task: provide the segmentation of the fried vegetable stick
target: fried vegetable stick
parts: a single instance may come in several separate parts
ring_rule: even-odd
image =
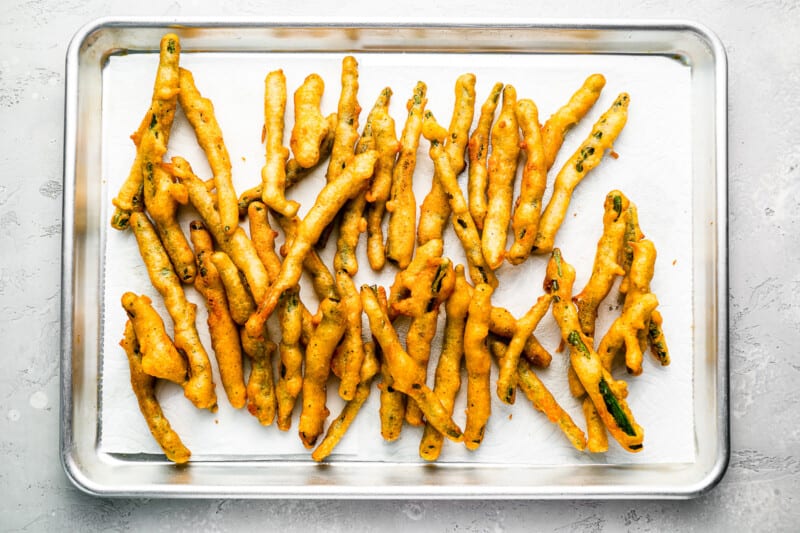
[[[266,293],[269,282],[266,270],[259,258],[254,245],[243,229],[238,226],[232,233],[228,233],[225,229],[219,213],[215,208],[213,199],[200,179],[193,172],[190,165],[184,158],[174,157],[171,165],[168,165],[169,170],[186,187],[191,202],[200,215],[220,249],[230,257],[238,269],[244,273],[249,288],[255,300],[260,301]],[[260,327],[255,335],[260,334]]]
[[[641,332],[646,331],[647,325],[650,320],[651,314],[658,304],[657,298],[650,292],[638,294],[632,303],[625,308],[621,314],[612,324],[600,344],[597,351],[603,363],[604,368],[611,372],[613,359],[624,349],[627,372],[634,375],[641,374],[643,356],[639,338]]]
[[[490,130],[498,102],[503,89],[503,83],[496,83],[493,87],[481,108],[478,125],[469,138],[469,168],[468,189],[469,211],[477,228],[483,230],[487,209],[487,197],[488,175],[487,162],[489,151]]]
[[[277,304],[280,294],[296,285],[301,275],[304,258],[326,226],[333,220],[337,212],[347,200],[357,195],[366,184],[372,173],[378,152],[370,151],[355,156],[352,162],[337,179],[325,185],[310,210],[297,227],[297,231],[287,255],[283,263],[278,277],[270,287],[265,297],[257,300],[261,302],[258,309],[249,319],[246,326],[251,334],[257,334]]]
[[[244,407],[246,399],[246,389],[243,375],[241,346],[238,329],[230,313],[225,288],[215,264],[211,259],[213,248],[211,236],[201,221],[192,221],[190,225],[190,235],[195,251],[198,268],[198,273],[194,285],[206,301],[208,313],[207,325],[208,324],[212,347],[218,363],[222,384],[231,405],[237,409]]]
[[[276,388],[277,397],[278,417],[277,425],[280,430],[287,431],[291,426],[291,418],[297,398],[301,392],[303,383],[302,368],[304,358],[300,342],[302,334],[302,304],[299,298],[299,291],[295,288],[286,291],[281,295],[278,306],[278,315],[281,332],[281,338],[279,346],[280,362],[280,376]],[[310,333],[309,343],[313,337],[313,329]]]
[[[194,261],[194,256],[181,229],[176,217],[178,204],[170,191],[173,185],[169,176],[161,167],[162,158],[166,150],[166,146],[158,139],[157,132],[148,130],[141,141],[142,152],[144,183],[144,196],[146,209],[152,218],[154,226],[175,269],[182,281],[189,283],[193,281],[196,274],[196,267]]]
[[[143,371],[151,376],[168,380],[182,385],[186,381],[187,373],[187,366],[185,361],[174,345],[166,332],[163,321],[151,304],[151,300],[145,295],[139,296],[131,292],[125,292],[122,297],[121,302],[136,332],[142,355],[141,362]]]
[[[390,200],[386,204],[386,209],[390,213],[385,250],[385,257],[395,263],[403,270],[411,260],[415,246],[416,203],[413,191],[413,175],[416,164],[416,157],[423,120],[423,114],[427,101],[426,95],[427,87],[421,80],[415,86],[412,98],[407,102],[408,116],[401,137],[400,152],[393,169],[391,192]]]
[[[328,268],[322,260],[316,250],[312,248],[308,250],[303,261],[303,269],[308,273],[311,278],[313,287],[316,294],[320,301],[326,298],[331,298],[338,299],[338,294],[334,277]],[[284,231],[287,242],[291,242],[294,238],[297,232],[297,228],[300,224],[300,220],[297,216],[290,219],[278,216],[275,218]],[[285,253],[286,245],[280,250]]]
[[[560,250],[556,248],[547,266],[545,286],[545,291],[553,295],[553,314],[561,330],[563,340],[570,348],[570,362],[599,415],[609,432],[625,450],[632,452],[642,451],[644,434],[643,429],[636,422],[624,398],[627,391],[625,382],[615,380],[603,366],[599,356],[592,348],[591,339],[581,333],[576,309],[571,300],[572,287],[575,276],[574,268],[561,258]]]
[[[258,337],[251,337],[243,327],[240,331],[242,347],[251,360],[251,369],[247,384],[247,411],[256,418],[261,425],[268,426],[274,421],[277,401],[272,364],[272,355],[275,350],[275,345],[268,337],[266,333]]]
[[[529,362],[520,360],[517,370],[518,374],[518,385],[527,398],[532,402],[534,408],[545,414],[551,422],[556,423],[574,447],[579,450],[586,449],[586,438],[582,430],[577,426],[569,415],[561,407],[530,366]],[[497,360],[498,366],[502,366],[506,354],[508,350],[508,345],[504,340],[490,335],[489,344],[490,351]],[[601,422],[601,428],[605,431]]]
[[[434,391],[448,414],[452,415],[454,407],[455,398],[461,386],[460,368],[464,353],[464,332],[469,305],[472,295],[472,288],[466,280],[463,265],[456,265],[454,288],[451,297],[445,302],[446,320],[441,353],[437,365],[435,375]],[[427,461],[435,461],[440,455],[444,437],[431,424],[426,423],[419,449],[420,456]]]
[[[372,268],[377,271],[382,269],[385,263],[385,256],[382,223],[386,209],[386,204],[391,192],[393,167],[400,145],[397,138],[394,119],[389,115],[388,107],[392,92],[390,88],[386,87],[379,96],[369,116],[368,121],[371,125],[376,148],[379,154],[375,167],[372,184],[365,196],[368,202],[366,209],[367,253],[368,259]]]
[[[225,234],[232,235],[238,226],[238,210],[236,194],[232,183],[230,158],[224,142],[221,130],[215,116],[212,102],[206,98],[202,97],[195,85],[191,71],[180,68],[180,87],[179,100],[186,117],[194,129],[198,143],[206,154],[214,179],[221,227]]]
[[[435,394],[425,383],[425,379],[419,367],[403,349],[399,339],[386,314],[381,308],[376,289],[364,284],[361,289],[361,294],[363,309],[368,318],[372,334],[380,345],[386,358],[393,381],[392,387],[397,390],[406,394],[417,403],[422,410],[427,421],[448,438],[456,442],[463,441],[463,435],[460,429],[454,422]]]
[[[184,282],[191,283],[196,273],[193,254],[179,225],[176,218],[178,203],[171,193],[172,181],[160,167],[164,155],[167,149],[167,142],[179,94],[178,56],[176,51],[173,61],[167,60],[168,64],[159,69],[160,86],[151,106],[150,121],[146,128],[141,129],[141,134],[138,139],[138,157],[141,165],[142,187],[145,207],[152,218],[155,228],[176,271]],[[165,124],[159,123],[159,114],[165,120]],[[168,42],[162,44],[169,48]]]
[[[541,132],[545,158],[545,167],[548,171],[553,164],[567,132],[584,117],[598,99],[606,81],[602,74],[592,74],[585,80],[583,85],[572,96],[569,101],[551,116],[542,127]]]
[[[299,423],[299,433],[301,440],[306,448],[312,448],[323,429],[324,422],[329,413],[326,403],[326,383],[329,376],[331,364],[331,358],[345,330],[345,318],[339,302],[331,299],[325,299],[320,304],[320,313],[322,318],[313,335],[306,350],[305,369],[302,387],[302,410]]]
[[[329,126],[325,118],[320,111],[320,103],[324,90],[324,80],[318,75],[313,73],[306,77],[303,83],[294,93],[294,113],[295,121],[291,132],[290,147],[296,161],[302,168],[309,168],[315,166],[320,160],[320,144],[327,134]]]
[[[375,342],[368,342],[364,344],[365,357],[360,372],[360,379],[353,397],[345,406],[339,416],[330,425],[322,441],[312,454],[312,459],[319,462],[328,457],[344,435],[357,414],[370,394],[372,380],[378,371],[380,366],[375,353]]]
[[[120,230],[128,229],[131,211],[143,211],[143,167],[141,137],[150,129],[158,129],[163,145],[167,145],[177,105],[177,97],[179,90],[179,72],[180,43],[177,35],[170,33],[163,36],[160,43],[159,65],[156,74],[151,104],[133,138],[137,149],[136,156],[130,171],[117,196],[112,200],[115,210],[111,220],[111,227]]]
[[[367,201],[367,191],[363,191],[346,203],[343,209],[339,227],[339,236],[337,240],[337,252],[334,259],[334,269],[338,271],[343,270],[352,277],[358,270],[358,264],[356,256],[356,250],[361,233],[366,230],[366,220],[363,216]],[[388,100],[384,99],[382,93],[369,115],[362,134],[355,148],[356,154],[379,149],[377,136],[380,132],[376,131],[374,122],[382,119],[388,112]],[[381,159],[385,154],[379,152],[379,157],[376,163],[376,171]],[[396,148],[390,157],[393,163]],[[355,368],[356,374],[359,368]],[[391,135],[394,135],[393,129]]]
[[[468,210],[467,203],[463,195],[448,157],[442,147],[443,142],[447,135],[447,131],[437,123],[432,113],[428,111],[425,115],[423,134],[431,143],[431,151],[435,168],[442,185],[446,192],[452,213],[453,226],[465,252],[467,260],[470,277],[474,284],[486,283],[496,288],[498,282],[492,270],[488,265],[482,252],[480,236],[474,221]]]
[[[592,453],[605,453],[608,449],[608,434],[604,424],[592,402],[592,399],[587,395],[583,393],[582,408],[587,426],[588,439],[586,449]]]
[[[621,93],[612,105],[594,125],[588,137],[571,157],[557,175],[552,196],[545,209],[540,220],[532,251],[538,254],[549,253],[553,248],[556,234],[566,215],[572,193],[575,188],[592,169],[599,165],[607,149],[611,149],[614,141],[622,130],[627,120],[629,97],[628,93]]]
[[[413,317],[406,336],[406,348],[410,357],[415,360],[425,373],[427,378],[427,371],[432,341],[435,335],[438,319],[440,302],[447,300],[452,292],[454,283],[454,274],[450,260],[444,257],[434,270],[433,280],[426,285],[430,287],[428,303],[423,313]],[[406,415],[406,420],[410,425],[419,426],[424,425],[421,409],[412,401],[407,404]]]
[[[579,451],[586,449],[586,438],[584,433],[574,422],[570,416],[557,402],[551,393],[525,360],[520,360],[517,368],[518,376],[518,384],[523,393],[531,402],[536,409],[544,414],[553,423],[557,424],[569,441]],[[490,344],[490,349],[497,359],[500,366],[504,364],[504,358],[508,348],[503,342],[494,339]]]
[[[286,80],[282,70],[277,70],[269,73],[265,79],[265,105],[264,109],[266,138],[265,155],[266,162],[261,171],[262,183],[262,201],[273,210],[287,217],[294,216],[299,208],[299,203],[285,199],[286,164],[288,159],[289,151],[283,144],[285,107],[286,103]]]
[[[623,312],[632,306],[645,294],[650,292],[650,282],[653,278],[656,257],[657,253],[654,244],[649,240],[644,239],[630,244],[633,250],[633,260],[630,267],[628,290],[626,294]],[[668,349],[661,330],[662,319],[660,312],[653,310],[653,319],[648,321],[644,331],[640,331],[638,335],[640,344],[643,350],[649,337],[652,353],[662,365],[668,365],[670,361]],[[629,365],[629,371],[636,375],[641,372],[640,361],[638,365],[632,361],[627,361],[627,355],[625,360]]]
[[[347,55],[342,61],[341,90],[337,111],[337,120],[334,141],[326,175],[328,183],[334,181],[343,171],[353,157],[355,144],[358,139],[358,121],[361,109],[357,99],[358,87],[358,64],[355,58]]]
[[[512,85],[506,85],[503,91],[503,102],[499,116],[491,131],[492,151],[488,160],[487,212],[485,217],[482,238],[483,253],[490,268],[495,269],[502,264],[504,257],[512,205],[514,183],[520,149],[520,144],[516,111],[516,91]]]
[[[437,269],[445,260],[441,257],[443,252],[443,240],[435,239],[419,247],[413,259],[405,269],[398,272],[390,289],[389,302],[389,316],[393,318],[400,314],[411,317],[419,316],[426,312],[432,297],[432,290],[431,286],[437,273]]]
[[[257,253],[265,267],[271,283],[278,276],[281,266],[281,260],[275,251],[274,242],[277,232],[273,231],[269,223],[266,206],[259,201],[255,201],[248,207],[250,234]],[[313,331],[312,316],[301,300],[298,293],[296,297],[298,301],[298,308],[292,312],[299,315],[301,331],[299,341],[306,345]],[[281,306],[288,305],[288,300],[280,300],[279,305],[279,314]],[[284,324],[281,320],[282,337],[287,337],[284,328]]]
[[[380,394],[380,403],[379,414],[381,422],[381,435],[388,443],[398,439],[401,432],[405,416],[405,412],[407,407],[407,396],[393,387],[394,380],[391,376],[388,363],[383,356],[381,363],[381,382],[379,386]]]
[[[294,159],[289,159],[286,164],[285,171],[286,176],[285,181],[285,189],[287,190],[294,186],[307,176],[329,156],[331,152],[334,140],[335,125],[337,120],[336,112],[326,116],[326,121],[328,125],[328,132],[319,147],[319,162],[314,166],[308,168],[304,168]],[[254,187],[243,192],[239,197],[238,204],[239,216],[244,217],[247,213],[248,206],[255,201],[261,201],[263,188],[263,184],[260,183]]]
[[[250,236],[258,256],[265,268],[271,283],[277,276],[280,270],[281,264],[281,260],[275,250],[275,237],[279,234],[272,229],[269,223],[267,208],[261,201],[254,201],[248,207],[247,211],[249,222]]]
[[[380,393],[380,402],[379,413],[381,425],[381,436],[388,442],[396,440],[402,431],[407,403],[407,396],[393,388],[393,381],[387,360],[380,349],[380,345],[376,343],[376,351],[381,362],[381,381],[378,386]],[[383,315],[390,316],[388,300],[384,287],[377,286],[376,297]]]
[[[517,329],[517,321],[509,311],[504,308],[498,307],[492,307],[490,317],[489,331],[493,334],[506,339],[507,344],[516,333]],[[545,368],[549,366],[553,356],[542,346],[534,334],[530,334],[523,347],[522,354],[532,365],[541,368]]]
[[[644,236],[639,225],[637,206],[631,202],[625,214],[626,218],[626,225],[624,237],[624,242],[620,259],[620,265],[624,271],[624,275],[619,287],[619,303],[624,303],[625,295],[628,291],[629,279],[629,275],[634,253],[631,244],[642,240]]]
[[[172,319],[174,327],[174,343],[179,352],[186,356],[189,364],[189,380],[183,384],[184,394],[196,407],[216,411],[217,403],[209,358],[200,341],[195,324],[196,306],[186,300],[183,288],[153,227],[144,213],[132,212],[130,221],[139,249],[154,288],[161,294],[166,308]]]
[[[464,442],[468,449],[475,450],[480,446],[491,411],[491,403],[489,386],[491,359],[487,346],[488,328],[491,305],[491,297],[493,289],[490,285],[481,283],[476,285],[470,302],[464,335],[464,343],[465,361],[467,372],[467,398],[466,421],[464,433]]]
[[[453,113],[449,127],[444,149],[450,159],[450,164],[457,177],[463,170],[465,165],[464,156],[469,137],[469,129],[473,121],[475,97],[475,84],[476,80],[474,74],[462,74],[457,80],[455,86],[455,100]],[[418,244],[421,245],[432,239],[441,239],[450,213],[450,208],[447,196],[435,171],[432,179],[430,192],[425,198],[420,208],[420,221],[418,229]]]
[[[186,463],[190,459],[191,453],[185,446],[164,415],[155,394],[155,378],[145,372],[142,367],[142,356],[133,325],[129,319],[126,324],[123,338],[119,345],[125,350],[129,363],[132,389],[137,399],[138,405],[151,433],[169,460],[179,464]]]
[[[340,305],[346,327],[341,345],[341,352],[342,374],[338,392],[342,399],[349,401],[353,399],[360,380],[360,373],[365,354],[362,336],[362,307],[359,292],[349,274],[340,269],[336,274],[336,282],[341,301]]]
[[[498,379],[496,384],[498,397],[505,403],[514,404],[518,377],[517,368],[520,362],[520,355],[525,344],[530,336],[549,308],[551,301],[551,296],[546,294],[539,297],[537,301],[530,309],[518,322],[516,331],[510,342],[506,354],[500,367]]]
[[[622,250],[626,221],[625,213],[630,202],[621,191],[613,190],[607,196],[604,204],[603,233],[598,243],[591,276],[585,287],[573,300],[577,306],[581,331],[588,337],[594,337],[597,310],[600,304],[610,291],[617,275],[624,275],[624,270],[618,263]]]
[[[651,352],[658,360],[662,366],[666,366],[670,364],[670,358],[668,349],[662,327],[663,319],[659,311],[654,310],[651,316],[650,322],[648,326],[648,340]]]
[[[225,288],[232,319],[239,325],[243,325],[255,309],[255,305],[252,298],[247,289],[239,271],[228,255],[223,252],[214,252],[211,256],[211,260],[219,273],[220,278]]]
[[[516,115],[522,131],[523,137],[522,145],[526,158],[526,162],[523,168],[519,198],[518,196],[512,221],[512,229],[515,240],[505,257],[510,263],[516,265],[525,261],[529,255],[537,232],[542,206],[542,198],[546,187],[547,169],[545,165],[537,108],[533,101],[526,99],[518,101],[516,108]]]

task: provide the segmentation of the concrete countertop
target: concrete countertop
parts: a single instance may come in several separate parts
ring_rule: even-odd
[[[0,398],[0,531],[232,530],[249,529],[321,531],[338,530],[452,530],[485,531],[546,530],[583,532],[688,530],[711,531],[788,531],[800,528],[800,421],[797,347],[800,343],[800,241],[797,214],[800,210],[800,107],[797,88],[800,84],[800,3],[789,1],[645,1],[629,8],[614,0],[530,3],[501,0],[487,3],[470,0],[452,8],[443,1],[411,1],[400,4],[361,0],[346,7],[319,0],[306,2],[231,0],[214,9],[197,0],[123,2],[119,0],[33,0],[3,3],[0,18],[0,335],[3,344]],[[393,12],[403,16],[449,17],[497,17],[684,18],[705,24],[723,40],[729,59],[730,370],[732,450],[730,466],[721,484],[708,494],[692,501],[568,501],[546,502],[492,501],[246,501],[224,500],[170,501],[92,498],[73,488],[60,468],[58,447],[60,254],[65,51],[77,28],[97,17],[107,15],[387,16]]]

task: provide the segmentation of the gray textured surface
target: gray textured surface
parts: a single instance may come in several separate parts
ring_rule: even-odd
[[[726,478],[708,496],[685,502],[423,502],[181,501],[115,500],[89,498],[70,486],[58,462],[58,384],[60,247],[64,56],[69,39],[79,26],[99,15],[270,15],[385,15],[390,2],[353,2],[349,8],[331,6],[332,2],[276,2],[268,7],[255,0],[230,0],[224,8],[207,8],[201,1],[35,0],[12,2],[0,1],[0,254],[0,338],[3,342],[0,393],[0,529],[32,531],[79,530],[225,530],[256,527],[280,530],[361,530],[407,531],[411,529],[475,531],[547,530],[589,532],[634,530],[763,531],[796,530],[800,527],[800,445],[798,334],[800,328],[798,211],[800,207],[800,124],[797,88],[800,84],[800,4],[792,1],[643,2],[630,9],[615,1],[546,2],[522,8],[523,2],[493,1],[491,14],[480,9],[486,2],[468,1],[452,12],[443,2],[407,2],[397,14],[420,14],[409,5],[424,6],[431,18],[453,14],[480,19],[481,15],[688,18],[707,24],[724,41],[729,57],[731,384],[732,458]]]

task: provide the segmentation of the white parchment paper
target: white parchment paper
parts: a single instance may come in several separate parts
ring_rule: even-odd
[[[657,294],[673,364],[663,368],[646,355],[643,375],[628,379],[628,402],[639,424],[645,429],[644,451],[629,455],[611,439],[609,452],[592,456],[575,451],[557,427],[535,410],[520,392],[515,406],[503,405],[492,392],[492,414],[482,446],[477,452],[446,442],[440,461],[558,465],[692,462],[695,456],[692,400],[693,358],[691,165],[690,68],[666,57],[644,56],[389,54],[357,54],[360,67],[361,126],[381,89],[388,85],[395,91],[390,108],[400,134],[406,115],[405,104],[417,79],[428,84],[428,105],[442,124],[448,124],[452,110],[454,81],[464,71],[477,74],[476,116],[494,81],[514,84],[519,97],[536,101],[542,123],[594,72],[602,72],[608,81],[600,99],[585,119],[569,133],[548,179],[547,201],[557,171],[589,132],[593,123],[623,90],[632,96],[628,123],[615,145],[618,159],[608,157],[578,186],[556,243],[577,271],[576,293],[589,279],[597,241],[602,231],[603,198],[611,189],[620,189],[638,206],[641,227],[660,252],[651,289]],[[327,83],[322,105],[325,114],[335,111],[340,88],[341,54],[267,54],[197,53],[182,55],[181,65],[193,71],[200,92],[213,101],[233,166],[234,183],[239,193],[259,182],[262,163],[263,81],[269,70],[284,69],[288,88],[285,145],[293,122],[292,94],[308,73],[317,72]],[[101,450],[108,453],[157,454],[161,451],[150,435],[130,387],[127,359],[118,344],[127,318],[119,302],[126,290],[150,296],[171,334],[172,324],[156,291],[152,288],[131,232],[116,232],[105,225],[101,389]],[[193,453],[193,459],[310,458],[296,434],[298,405],[290,432],[262,426],[244,410],[231,409],[220,383],[208,334],[204,304],[196,290],[186,286],[187,297],[198,305],[197,327],[214,366],[220,410],[215,414],[193,408],[177,385],[161,383],[157,392],[166,416]],[[154,53],[110,57],[103,77],[103,176],[106,220],[111,216],[111,203],[135,158],[131,136],[149,105],[158,57]],[[386,443],[380,438],[377,388],[332,456],[350,460],[417,461],[421,429],[406,426],[398,442]],[[547,256],[535,256],[519,267],[504,264],[497,272],[500,283],[492,301],[520,317],[540,294]],[[535,333],[554,356],[550,368],[536,372],[580,427],[585,426],[580,406],[569,394],[566,378],[567,355],[555,353],[560,335],[549,313]],[[209,167],[188,123],[179,109],[172,131],[168,156],[180,155],[188,159],[200,177],[210,177]],[[414,189],[418,205],[429,190],[432,171],[427,141],[420,140]],[[389,286],[397,270],[389,264],[379,275],[369,268],[362,236],[356,285],[367,282]],[[324,181],[324,166],[287,194],[302,203],[301,214],[309,208]],[[599,311],[598,338],[618,314],[615,288]],[[445,235],[445,253],[456,262],[465,262],[460,243],[449,225]],[[327,398],[332,420],[343,406],[332,380]],[[302,297],[312,312],[318,304],[309,286],[303,286]],[[463,389],[453,419],[463,427],[465,398]],[[434,340],[430,370],[431,381],[441,340]],[[185,231],[196,214],[187,207],[181,215]],[[335,241],[333,237],[323,257],[330,264]],[[277,340],[279,331],[273,317],[269,324]],[[460,179],[466,188],[466,170]]]

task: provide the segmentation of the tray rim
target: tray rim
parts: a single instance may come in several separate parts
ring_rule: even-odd
[[[575,498],[611,499],[642,498],[683,499],[698,497],[712,490],[724,477],[730,458],[728,295],[729,290],[728,235],[728,103],[727,56],[721,40],[704,24],[685,19],[494,18],[484,21],[463,17],[424,21],[418,18],[391,19],[384,17],[357,18],[331,17],[310,19],[306,17],[113,16],[98,18],[82,26],[71,39],[66,53],[64,145],[62,216],[60,381],[61,385],[60,408],[59,455],[63,470],[72,484],[85,493],[97,496],[196,498],[230,497],[267,498],[291,497],[296,498],[402,499],[407,498],[454,499],[490,498],[495,499],[552,499]],[[543,492],[517,487],[506,487],[505,491],[495,488],[489,493],[468,492],[453,486],[420,485],[421,491],[401,486],[376,491],[376,486],[366,485],[337,491],[335,485],[264,486],[260,485],[231,487],[213,486],[160,486],[155,492],[142,489],[116,490],[92,480],[73,453],[73,348],[74,252],[76,161],[72,156],[77,148],[77,83],[80,78],[78,65],[82,48],[96,31],[111,28],[214,28],[237,27],[260,28],[313,28],[396,29],[400,28],[465,29],[611,30],[687,31],[694,34],[707,46],[714,61],[714,138],[716,194],[715,213],[715,248],[716,360],[717,448],[714,462],[702,477],[678,490],[666,491],[642,485],[629,489],[614,491],[612,486],[583,487],[582,491],[566,490]]]

